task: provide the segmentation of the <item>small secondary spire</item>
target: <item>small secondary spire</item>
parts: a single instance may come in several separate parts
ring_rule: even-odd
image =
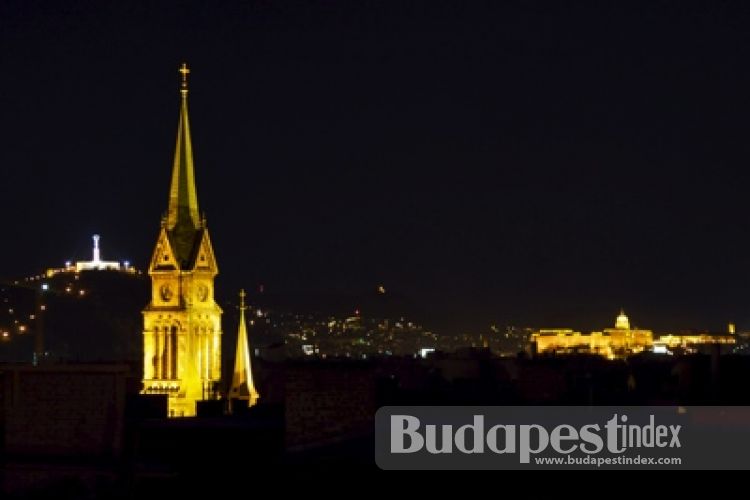
[[[253,379],[251,359],[245,320],[245,311],[247,308],[245,301],[246,294],[244,288],[239,292],[240,302],[240,317],[234,367],[231,387],[229,393],[230,402],[233,399],[246,400],[249,407],[255,405],[259,399],[259,395],[254,385]]]

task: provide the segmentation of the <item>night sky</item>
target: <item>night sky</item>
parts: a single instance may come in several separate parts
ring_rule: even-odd
[[[0,3],[0,211],[3,223],[0,276],[26,276],[69,259],[89,258],[91,233],[101,233],[103,256],[146,266],[166,207],[178,112],[178,64],[184,60],[191,66],[190,107],[199,201],[207,217],[221,272],[217,287],[229,297],[241,286],[283,293],[362,293],[379,285],[418,304],[427,322],[438,331],[506,324],[599,328],[610,325],[622,305],[635,325],[659,329],[697,328],[724,329],[728,320],[750,330],[750,125],[750,6],[741,2],[382,2],[374,1],[260,2],[4,1]]]

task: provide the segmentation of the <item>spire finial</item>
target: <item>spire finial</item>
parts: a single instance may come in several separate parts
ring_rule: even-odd
[[[243,311],[247,309],[245,305],[245,301],[246,293],[244,289],[241,289],[239,294],[240,298],[240,310]]]
[[[182,96],[185,97],[188,92],[188,74],[190,73],[190,69],[188,68],[187,63],[183,62],[178,70],[181,75],[181,80],[180,91]]]

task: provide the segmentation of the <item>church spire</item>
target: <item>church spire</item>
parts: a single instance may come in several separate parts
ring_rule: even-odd
[[[256,390],[253,381],[250,352],[248,342],[245,318],[245,300],[246,294],[243,288],[240,292],[240,317],[235,362],[231,387],[229,393],[229,399],[248,400],[248,406],[255,405],[260,396]]]
[[[199,214],[193,162],[192,146],[188,115],[188,77],[190,70],[184,62],[179,69],[181,76],[180,90],[181,98],[181,103],[174,160],[166,224],[168,229],[174,229],[176,225],[187,226],[193,229],[200,229],[202,221]]]

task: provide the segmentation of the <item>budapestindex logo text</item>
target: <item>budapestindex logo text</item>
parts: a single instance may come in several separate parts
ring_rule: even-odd
[[[675,405],[591,406],[533,405],[529,406],[510,405],[506,406],[383,406],[376,411],[374,452],[377,465],[384,470],[463,470],[588,469],[592,468],[714,470],[730,468],[750,470],[750,406],[691,406]]]
[[[490,453],[500,455],[517,455],[519,463],[528,464],[533,456],[552,450],[555,454],[568,455],[577,452],[587,455],[594,455],[604,452],[615,455],[634,450],[661,448],[681,448],[680,433],[682,425],[658,423],[654,414],[650,414],[646,424],[629,423],[627,414],[614,414],[606,421],[589,423],[582,425],[559,424],[551,427],[537,423],[523,424],[495,423],[488,425],[484,415],[473,415],[473,422],[458,426],[447,424],[424,424],[419,417],[412,415],[395,414],[390,416],[390,452],[394,454],[410,454],[425,451],[430,454],[477,454]]]

